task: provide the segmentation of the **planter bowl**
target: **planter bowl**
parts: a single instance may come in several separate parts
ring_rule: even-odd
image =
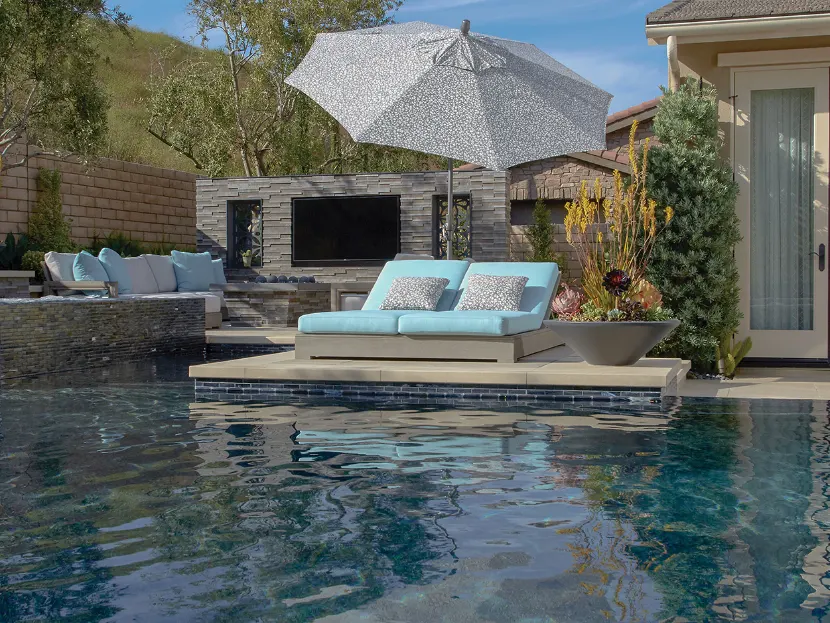
[[[560,336],[570,348],[588,363],[593,365],[620,366],[633,365],[676,328],[681,322],[676,319],[664,321],[616,322],[579,322],[557,321],[545,324]]]

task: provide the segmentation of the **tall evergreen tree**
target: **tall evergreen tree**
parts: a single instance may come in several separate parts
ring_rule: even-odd
[[[539,198],[534,205],[533,216],[533,223],[526,229],[526,236],[530,244],[532,253],[527,260],[533,262],[550,262],[555,261],[553,249],[554,235],[554,228],[552,224],[550,210],[543,199]]]
[[[673,206],[675,214],[667,229],[657,240],[648,270],[648,278],[661,292],[668,307],[674,311],[683,324],[658,348],[658,353],[691,359],[697,369],[712,370],[716,362],[716,349],[720,338],[738,327],[741,317],[739,309],[739,277],[733,249],[740,240],[739,225],[735,207],[738,190],[729,165],[721,156],[722,140],[719,135],[717,94],[714,88],[690,79],[675,92],[665,90],[655,121],[654,129],[660,144],[650,151],[648,186],[650,194],[660,206]]]

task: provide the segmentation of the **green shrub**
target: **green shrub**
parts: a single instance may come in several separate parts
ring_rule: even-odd
[[[675,92],[665,90],[655,121],[654,129],[660,144],[650,151],[648,189],[658,205],[674,207],[674,217],[654,246],[647,277],[660,291],[667,306],[674,310],[682,324],[654,353],[690,359],[697,370],[713,370],[717,360],[717,347],[721,337],[734,331],[740,323],[739,298],[739,276],[733,253],[734,246],[741,240],[735,206],[738,190],[729,165],[720,155],[722,143],[718,130],[718,98],[715,90],[690,79]]]
[[[196,250],[195,246],[191,245],[172,243],[161,241],[162,242],[148,243],[144,245],[145,250],[144,253],[159,255],[169,255],[173,249],[174,250],[185,252],[195,252]]]
[[[41,251],[30,250],[25,253],[22,258],[21,267],[22,270],[31,271],[35,271],[35,277],[38,282],[44,282],[44,276],[42,266],[44,259],[45,252]]]
[[[22,258],[29,249],[29,241],[27,235],[20,235],[17,238],[13,233],[8,233],[3,244],[0,244],[0,270],[22,270]]]
[[[35,249],[44,251],[71,252],[76,249],[71,239],[71,225],[62,212],[62,203],[60,190],[61,182],[61,176],[60,171],[41,168],[38,175],[38,196],[36,205],[29,217],[28,228],[28,234],[31,245]]]
[[[84,249],[96,256],[103,248],[109,248],[115,251],[122,257],[136,257],[146,252],[141,242],[133,240],[130,236],[122,232],[115,231],[110,233],[103,238],[99,238],[97,234],[94,234],[91,243]]]

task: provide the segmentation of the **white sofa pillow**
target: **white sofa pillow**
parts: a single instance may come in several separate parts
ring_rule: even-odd
[[[178,286],[171,256],[165,256],[149,254],[143,255],[150,267],[158,287],[158,292],[173,292],[177,291]]]
[[[144,255],[139,257],[123,258],[131,279],[131,292],[135,294],[153,294],[159,292],[159,288],[149,263]]]
[[[44,260],[54,280],[63,281],[75,281],[73,270],[74,262],[77,254],[73,253],[67,253],[49,252],[44,255]]]

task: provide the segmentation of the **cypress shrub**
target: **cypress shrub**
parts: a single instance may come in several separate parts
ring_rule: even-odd
[[[28,237],[35,249],[42,251],[71,252],[75,250],[71,237],[71,225],[62,212],[62,202],[60,190],[61,182],[61,176],[60,171],[40,168],[37,180],[38,196],[36,205],[28,220]]]
[[[534,222],[526,229],[526,235],[531,247],[532,253],[527,261],[534,262],[550,262],[555,261],[553,249],[554,235],[554,229],[551,219],[550,211],[547,207],[543,199],[540,198],[535,202],[532,217]]]
[[[735,207],[738,191],[731,168],[721,156],[722,141],[719,134],[717,93],[713,88],[689,78],[675,93],[665,89],[653,128],[660,144],[650,151],[648,185],[650,194],[660,206],[673,206],[675,216],[655,245],[647,277],[661,292],[666,304],[682,322],[681,326],[655,350],[655,354],[690,359],[697,370],[709,371],[715,367],[717,346],[722,337],[736,330],[741,318],[739,307],[739,277],[733,249],[740,240],[739,225]]]

